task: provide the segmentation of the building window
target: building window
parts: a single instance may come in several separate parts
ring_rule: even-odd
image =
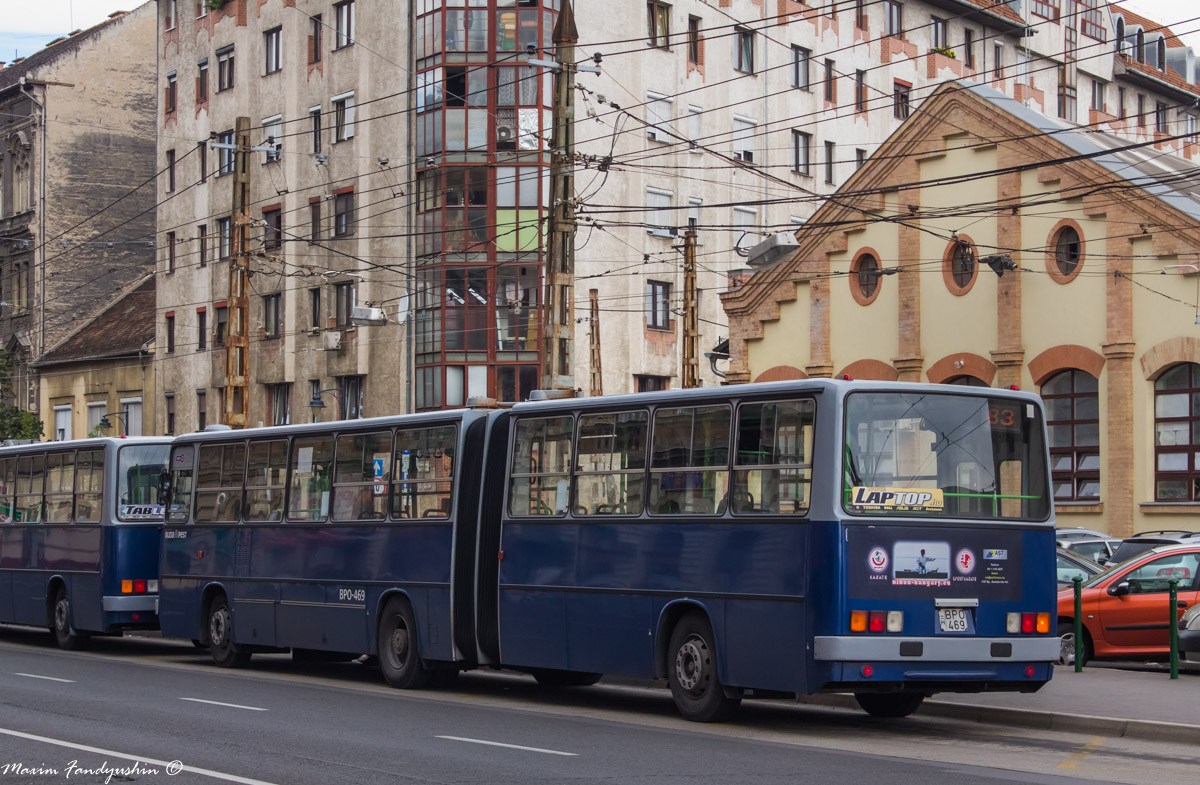
[[[166,423],[166,435],[174,435],[175,431],[175,399],[174,394],[168,393],[165,397]]]
[[[950,242],[944,254],[942,268],[944,281],[950,293],[959,296],[966,294],[972,287],[976,279],[978,267],[975,258],[975,250],[973,244],[967,239],[960,238],[959,240]]]
[[[946,20],[935,16],[931,21],[931,33],[932,47],[935,49],[949,49],[948,44],[948,24]]]
[[[746,118],[734,117],[733,147],[733,158],[747,163],[754,163],[756,148],[756,122]]]
[[[1033,0],[1032,5],[1032,13],[1043,18],[1051,20],[1059,20],[1059,15],[1058,0]]]
[[[673,192],[655,188],[647,188],[646,193],[646,208],[645,213],[647,229],[651,235],[668,238],[676,236],[672,210]]]
[[[747,250],[753,247],[758,241],[759,233],[757,219],[757,209],[748,207],[734,207],[732,213],[733,243],[736,248],[743,250]]]
[[[1164,134],[1168,133],[1168,112],[1166,104],[1160,102],[1156,102],[1155,109],[1155,130],[1157,133]]]
[[[1140,94],[1137,97],[1137,126],[1141,128],[1145,128],[1145,120],[1146,116],[1145,105],[1145,97]]]
[[[353,282],[334,283],[335,313],[335,322],[338,328],[348,328],[352,326],[351,319],[352,310],[356,301],[355,288]]]
[[[165,113],[169,115],[177,111],[177,79],[176,72],[173,71],[167,74],[167,82],[164,101]]]
[[[197,400],[197,430],[203,431],[207,426],[206,391],[202,390],[198,390],[196,394]]]
[[[264,32],[265,68],[265,74],[271,74],[280,71],[282,67],[282,27],[277,27]]]
[[[834,163],[836,146],[834,141],[827,141],[824,143],[825,149],[825,183],[832,184],[835,182],[834,177]]]
[[[205,351],[207,348],[207,312],[203,309],[198,309],[197,314],[197,351]]]
[[[885,21],[885,36],[903,37],[902,12],[902,3],[897,0],[886,0],[885,5],[886,18]]]
[[[652,392],[669,390],[671,377],[650,375],[634,374],[636,392],[640,393],[645,392]]]
[[[1069,224],[1060,226],[1052,235],[1050,247],[1051,253],[1051,259],[1048,268],[1051,277],[1059,283],[1066,283],[1074,279],[1081,269],[1083,258],[1083,241],[1076,226]]]
[[[793,162],[793,172],[806,176],[810,175],[811,159],[811,145],[812,139],[811,134],[797,130],[792,130]]]
[[[1101,112],[1105,112],[1105,83],[1099,80],[1093,79],[1091,81],[1092,88],[1091,107],[1091,111]]]
[[[866,11],[866,4],[867,0],[855,0],[855,6],[854,21],[855,27],[861,30],[866,30],[868,25],[868,19]]]
[[[175,318],[173,313],[170,313],[165,316],[166,353],[171,354],[175,352]]]
[[[196,90],[196,99],[198,104],[203,104],[207,102],[209,91],[209,65],[208,58],[202,58],[197,65]]]
[[[834,61],[831,59],[825,59],[824,64],[824,101],[833,103],[836,99]]]
[[[872,253],[862,253],[852,262],[850,274],[851,293],[859,304],[868,305],[876,299],[881,288],[882,271],[878,260]]]
[[[281,337],[283,326],[281,296],[280,292],[263,296],[263,321],[265,338],[276,338]]]
[[[689,150],[694,153],[701,153],[699,142],[702,136],[702,123],[704,110],[700,107],[692,105],[688,105],[688,126]]]
[[[322,138],[322,109],[320,106],[310,107],[309,112],[311,128],[312,154],[318,154],[321,152]]]
[[[867,150],[860,148],[856,148],[855,155],[856,171],[864,166],[867,158]]]
[[[324,27],[322,15],[317,14],[310,17],[310,31],[307,41],[307,64],[314,64],[320,62],[322,57],[322,51],[323,31]]]
[[[1072,82],[1074,66],[1060,65],[1058,69],[1058,117],[1074,122],[1077,120],[1077,87]]]
[[[335,194],[335,208],[334,237],[340,237],[347,236],[353,233],[354,217],[354,195],[353,191]]]
[[[228,324],[228,310],[227,306],[222,305],[215,307],[215,316],[214,339],[213,343],[214,347],[221,347],[225,346]]]
[[[647,138],[653,141],[664,142],[671,141],[671,100],[664,96],[649,92],[646,104],[646,112],[649,123],[646,130]]]
[[[665,3],[652,0],[647,4],[648,14],[648,39],[650,46],[658,48],[668,49],[670,43],[669,39],[670,31],[670,6]]]
[[[974,31],[968,29],[964,29],[964,39],[962,48],[964,52],[964,63],[967,68],[971,69],[975,69],[974,38]]]
[[[272,148],[265,153],[264,163],[280,162],[282,155],[283,140],[282,115],[276,115],[262,120],[262,124],[265,135],[265,146]]]
[[[867,100],[866,97],[865,70],[856,70],[855,89],[855,107],[857,112],[865,112]]]
[[[1042,384],[1041,395],[1045,404],[1054,497],[1055,502],[1070,501],[1096,501],[1100,495],[1099,413],[1098,379],[1081,370],[1064,370],[1053,375]]]
[[[346,376],[340,378],[340,415],[343,420],[355,419],[364,417],[363,402],[364,376]]]
[[[197,258],[198,267],[202,268],[206,267],[208,258],[208,246],[206,230],[206,226],[202,224],[196,228],[197,238]]]
[[[223,146],[217,148],[218,158],[218,175],[225,175],[233,173],[234,169],[235,156],[235,152],[233,148],[234,142],[234,130],[229,130],[218,134],[217,143]]]
[[[166,233],[165,246],[166,244],[166,273],[174,273],[176,264],[176,232],[172,231]]]
[[[202,141],[197,144],[199,171],[199,182],[204,184],[207,180],[208,173],[207,170],[208,166],[207,155],[208,147],[206,142]]]
[[[290,392],[291,384],[287,383],[271,384],[272,420],[272,425],[290,425]]]
[[[811,50],[793,45],[792,50],[792,86],[806,91],[810,89],[810,70]]]
[[[176,154],[174,149],[166,151],[166,188],[167,192],[172,192],[176,190],[175,167]]]
[[[754,31],[742,28],[737,28],[734,35],[735,49],[734,67],[738,71],[750,74],[754,74]]]
[[[1159,501],[1200,501],[1200,451],[1195,444],[1199,441],[1193,434],[1200,434],[1200,365],[1193,363],[1183,363],[1169,368],[1155,382],[1155,498]]]
[[[263,246],[265,250],[276,250],[281,247],[283,238],[282,215],[282,209],[272,209],[263,211],[264,232],[263,235]]]
[[[1080,19],[1080,32],[1084,35],[1101,42],[1105,41],[1106,29],[1102,14],[1097,0],[1078,0],[1083,9]]]
[[[1118,95],[1117,100],[1118,118],[1122,120],[1126,119],[1125,103],[1125,88],[1122,86],[1118,86]]]
[[[335,126],[334,142],[340,142],[353,138],[354,134],[355,112],[354,93],[349,93],[332,98],[332,104],[334,112]]]
[[[321,326],[321,292],[320,288],[309,288],[310,318],[310,328],[318,330]]]
[[[907,119],[910,115],[911,110],[910,105],[911,89],[911,85],[900,81],[895,81],[893,91],[893,106],[894,118],[902,120]]]
[[[703,245],[699,232],[700,224],[700,211],[703,203],[702,199],[695,197],[689,197],[688,202],[688,212],[687,223],[688,229],[696,233],[696,245]]]
[[[1197,116],[1189,114],[1185,115],[1186,121],[1186,137],[1189,142],[1195,142],[1197,139]]]
[[[216,54],[218,69],[218,92],[222,92],[233,88],[235,81],[235,70],[234,47],[231,45],[218,50]]]
[[[695,65],[702,65],[702,58],[700,42],[701,38],[700,33],[701,25],[701,21],[699,17],[689,16],[687,44],[688,50],[688,62]]]
[[[662,330],[667,330],[671,329],[670,297],[671,283],[656,281],[647,281],[646,290],[646,326],[651,329]]]
[[[354,0],[345,1],[334,5],[336,24],[336,41],[335,48],[339,49],[354,44]]]
[[[310,201],[310,242],[315,242],[321,239],[321,204],[319,200]]]
[[[167,0],[162,4],[164,7],[164,29],[171,30],[176,27],[176,22],[177,0]]]
[[[228,259],[232,252],[232,225],[230,217],[217,219],[217,229],[219,258],[223,260]]]

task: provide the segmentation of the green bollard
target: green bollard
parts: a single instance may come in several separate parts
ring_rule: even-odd
[[[1077,576],[1073,578],[1074,593],[1074,669],[1076,673],[1082,672],[1083,668],[1082,656],[1083,650],[1082,597],[1082,577]]]
[[[1172,578],[1169,582],[1169,620],[1170,662],[1170,679],[1179,679],[1179,664],[1178,631],[1179,622],[1177,609],[1178,605],[1177,592],[1179,580]]]

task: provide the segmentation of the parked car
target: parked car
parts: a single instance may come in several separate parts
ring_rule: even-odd
[[[1180,622],[1179,639],[1179,649],[1181,658],[1188,662],[1200,664],[1200,603],[1187,610]]]
[[[1089,539],[1094,538],[1105,538],[1109,536],[1104,533],[1080,527],[1062,527],[1055,529],[1055,535],[1057,540],[1061,541],[1085,538]]]
[[[1121,539],[1104,536],[1099,537],[1076,537],[1058,540],[1057,545],[1062,548],[1085,557],[1103,566],[1109,563],[1116,548],[1122,543]]]
[[[1113,552],[1109,560],[1112,564],[1118,564],[1142,553],[1163,545],[1195,543],[1200,541],[1200,532],[1193,532],[1173,530],[1163,530],[1152,532],[1144,532],[1136,534],[1132,537],[1123,539]]]
[[[1083,584],[1082,601],[1082,621],[1084,633],[1084,659],[1163,659],[1169,655],[1169,626],[1178,623],[1180,611],[1196,604],[1200,594],[1200,539],[1193,539],[1190,544],[1157,545],[1131,559],[1093,577]],[[1058,592],[1058,631],[1065,650],[1073,643],[1074,623],[1074,591],[1069,588]],[[1169,619],[1169,582],[1178,579],[1175,619]]]
[[[1059,547],[1057,551],[1056,561],[1058,589],[1073,587],[1073,579],[1077,576],[1082,578],[1085,582],[1091,577],[1104,571],[1102,567],[1092,560],[1066,549]]]

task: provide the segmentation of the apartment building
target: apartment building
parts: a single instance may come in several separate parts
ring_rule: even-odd
[[[11,377],[0,380],[5,403],[38,414],[48,439],[63,432],[80,434],[85,418],[85,396],[55,396],[50,410],[40,366],[51,350],[79,326],[128,292],[154,268],[154,71],[146,66],[154,51],[155,4],[147,3],[128,13],[118,12],[99,25],[59,38],[29,57],[0,64],[0,349],[11,363]],[[91,397],[117,393],[121,381],[100,374],[91,379]]]
[[[320,0],[202,3],[160,2],[159,166],[177,174],[159,211],[159,355],[163,393],[173,393],[182,428],[220,420],[224,385],[232,194],[228,145],[236,116],[250,117],[257,145],[283,144],[277,151],[255,152],[251,172],[252,242],[249,423],[331,415],[306,407],[316,395],[346,416],[462,405],[471,395],[520,400],[536,385],[549,180],[553,69],[527,61],[551,59],[559,0],[389,0],[368,5]],[[1095,0],[994,3],[984,0],[893,0],[807,4],[790,0],[577,0],[578,59],[599,62],[601,74],[578,73],[575,92],[576,196],[575,382],[587,390],[593,355],[602,359],[602,390],[608,394],[679,385],[684,285],[682,231],[696,230],[699,349],[705,353],[729,333],[717,294],[745,272],[743,252],[773,233],[796,230],[948,78],[990,85],[1034,110],[1192,157],[1196,147],[1177,136],[1195,125],[1196,70],[1191,52],[1166,28]],[[350,302],[382,306],[387,325],[356,326],[348,317]],[[599,352],[589,352],[589,289],[597,290]],[[702,384],[719,383],[722,364],[700,361]]]

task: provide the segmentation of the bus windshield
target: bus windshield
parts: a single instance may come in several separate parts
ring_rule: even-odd
[[[164,517],[164,501],[159,498],[160,478],[167,468],[170,444],[154,444],[150,445],[133,445],[121,447],[118,454],[118,520],[131,522],[142,521],[162,521]]]
[[[1037,405],[1021,399],[940,393],[864,392],[846,396],[843,490],[844,507],[851,514],[1043,521],[1050,515],[1049,488],[1041,414]]]

